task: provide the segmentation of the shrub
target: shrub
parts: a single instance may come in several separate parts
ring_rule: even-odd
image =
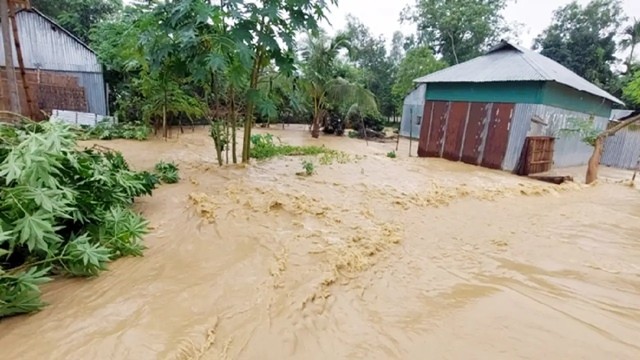
[[[397,156],[395,151],[392,151],[387,153],[387,157],[392,158],[396,158]]]
[[[0,124],[0,317],[40,310],[44,305],[40,298],[39,285],[49,280],[49,276],[59,274],[74,276],[95,276],[105,269],[108,262],[123,256],[140,256],[143,249],[141,239],[146,232],[147,222],[129,208],[135,197],[150,194],[159,182],[151,173],[132,171],[120,153],[97,151],[93,149],[77,150],[74,132],[67,125],[56,123],[28,124],[19,125]]]
[[[81,137],[86,140],[90,139],[105,140],[120,139],[147,140],[151,132],[151,128],[144,124],[137,122],[133,122],[113,124],[113,123],[104,121],[99,123],[95,126],[91,128],[87,127],[83,127],[84,133]]]
[[[312,146],[294,146],[283,144],[275,144],[273,135],[269,134],[257,134],[251,136],[251,142],[252,146],[250,156],[253,158],[260,160],[281,156],[293,156],[316,155],[326,153],[331,151],[324,147]]]
[[[164,183],[171,184],[176,183],[180,180],[179,175],[178,167],[174,162],[166,163],[162,161],[155,165],[155,172],[159,179]]]
[[[306,176],[310,176],[314,174],[315,172],[315,167],[313,162],[304,160],[302,163],[302,166],[304,170]]]

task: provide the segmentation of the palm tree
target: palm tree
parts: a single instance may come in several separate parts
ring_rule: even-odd
[[[345,34],[338,34],[332,39],[322,32],[315,36],[309,34],[302,46],[302,70],[303,74],[302,81],[303,87],[311,100],[313,110],[312,137],[317,138],[319,137],[321,123],[327,114],[328,109],[332,106],[337,107],[349,107],[355,104],[361,109],[371,110],[377,110],[375,96],[361,85],[342,77],[338,76],[339,55],[341,50],[349,50],[350,46],[348,38]]]
[[[631,71],[632,64],[634,56],[635,49],[638,44],[640,44],[640,20],[634,18],[632,24],[625,28],[623,34],[627,37],[621,41],[622,48],[626,49],[630,48],[630,52],[629,57],[626,63],[628,71]]]

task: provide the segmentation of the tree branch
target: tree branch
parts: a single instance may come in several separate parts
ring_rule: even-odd
[[[620,130],[636,122],[640,121],[640,115],[637,115],[620,123],[611,128],[606,130],[599,135],[598,134],[598,138],[605,138],[614,134]]]

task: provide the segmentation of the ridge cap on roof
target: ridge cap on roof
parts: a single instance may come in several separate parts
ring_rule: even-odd
[[[548,74],[541,65],[528,56],[529,52],[534,52],[530,50],[527,50],[528,52],[523,51],[519,49],[520,55],[524,61],[542,77],[548,80],[552,80],[554,78]]]

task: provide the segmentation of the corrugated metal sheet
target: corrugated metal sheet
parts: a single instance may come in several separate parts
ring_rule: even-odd
[[[485,55],[414,80],[418,83],[453,82],[489,82],[512,81],[554,81],[617,103],[624,104],[620,100],[586,80],[560,64],[534,51],[504,41]]]
[[[611,120],[612,120],[616,121],[620,119],[624,118],[634,113],[634,110],[623,110],[615,109],[611,111],[610,121]]]
[[[424,109],[426,85],[423,84],[419,86],[406,96],[404,101],[402,118],[401,122],[400,135],[407,137],[419,138]]]
[[[506,156],[503,162],[503,169],[511,171],[515,169],[520,158],[526,136],[551,136],[556,137],[554,153],[554,167],[558,168],[585,165],[593,151],[592,147],[582,142],[581,137],[577,134],[561,131],[568,128],[570,119],[589,119],[591,115],[578,112],[570,111],[546,105],[532,104],[517,104],[512,122]],[[609,119],[602,117],[594,118],[596,128],[602,130],[606,128]],[[538,124],[531,120],[534,116],[547,122],[547,125]]]
[[[107,115],[107,108],[106,91],[102,73],[70,73],[67,75],[72,75],[77,77],[80,86],[84,87],[88,106],[88,111],[100,115]]]
[[[608,138],[605,142],[604,152],[601,160],[601,164],[608,166],[627,169],[633,169],[635,168],[640,157],[640,130],[636,129],[624,129],[619,131],[614,135]]]
[[[46,18],[34,11],[20,11],[16,15],[25,67],[31,69],[53,70],[60,71],[101,73],[102,69],[97,57],[90,49]],[[0,66],[4,66],[4,49],[0,46]],[[18,66],[15,49],[14,50],[14,65]],[[0,42],[2,37],[0,33]]]

